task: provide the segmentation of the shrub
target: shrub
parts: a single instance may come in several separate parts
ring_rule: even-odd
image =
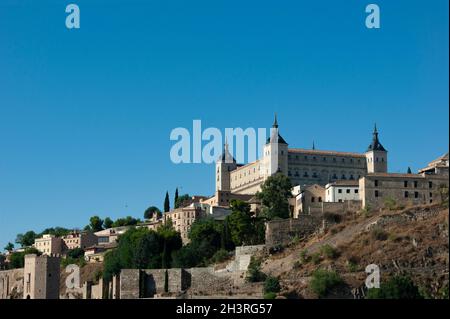
[[[270,293],[265,293],[264,295],[264,299],[275,299],[276,297],[276,293],[272,292],[268,292]]]
[[[339,255],[339,253],[336,248],[333,247],[327,244],[325,245],[323,245],[320,250],[323,256],[324,255],[326,258],[331,259],[336,259]]]
[[[396,200],[392,197],[387,197],[386,199],[385,197],[384,204],[385,208],[390,209],[388,210],[393,210],[397,209],[397,205]]]
[[[373,288],[368,290],[366,297],[368,299],[423,299],[423,297],[420,293],[418,288],[409,277],[403,276],[394,276],[386,282],[381,284],[380,288]]]
[[[311,259],[309,255],[308,257],[308,251],[305,249],[300,252],[300,262],[303,263],[308,263],[310,260]]]
[[[264,292],[267,293],[275,293],[280,292],[281,289],[280,284],[278,278],[270,276],[268,277],[267,277],[264,283]]]
[[[224,261],[228,259],[229,258],[229,254],[227,250],[223,249],[220,249],[215,253],[211,259],[212,262],[215,263],[219,263]]]
[[[347,266],[349,271],[352,272],[356,272],[358,269],[358,258],[354,256],[350,256],[347,260]]]
[[[324,218],[327,222],[334,223],[340,223],[342,220],[342,216],[340,214],[332,213],[326,213],[324,214]]]
[[[326,296],[330,291],[332,289],[344,283],[341,278],[337,273],[333,271],[329,271],[321,269],[319,269],[313,272],[312,279],[310,283],[310,287],[314,293],[316,293],[320,298]]]
[[[373,239],[383,241],[387,239],[388,239],[388,233],[381,228],[380,227],[376,227],[372,229],[371,234]]]
[[[249,282],[261,282],[265,280],[266,279],[266,275],[261,271],[261,259],[252,256],[248,267],[246,279]]]
[[[321,257],[320,253],[316,253],[312,255],[311,258],[312,262],[316,265],[320,263],[321,259]]]

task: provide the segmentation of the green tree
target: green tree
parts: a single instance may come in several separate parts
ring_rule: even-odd
[[[32,254],[41,255],[41,251],[40,253],[36,248],[32,247],[28,247],[22,252],[13,252],[10,256],[10,260],[9,267],[14,269],[17,268],[23,268],[24,266],[24,259],[25,255],[30,254]]]
[[[176,208],[182,207],[186,206],[191,198],[189,194],[185,194],[178,197],[175,203],[176,203],[175,209]]]
[[[90,225],[89,223],[90,228],[93,232],[97,232],[103,230],[103,220],[98,216],[92,216],[90,219]]]
[[[147,208],[144,213],[144,218],[146,219],[150,219],[155,215],[153,214],[157,214],[157,216],[159,219],[162,215],[161,211],[156,207],[154,206],[150,206],[152,207]]]
[[[172,253],[182,247],[182,242],[180,233],[175,230],[172,223],[172,220],[169,218],[165,223],[158,227],[157,232],[161,237],[163,242],[161,266],[164,268],[170,268],[172,260]]]
[[[164,212],[169,212],[170,210],[170,204],[169,195],[167,191],[166,193],[164,203]]]
[[[278,278],[270,276],[268,277],[267,277],[264,283],[264,293],[276,293],[280,292],[281,288]]]
[[[203,218],[197,220],[193,223],[191,227],[188,235],[191,241],[195,243],[206,242],[210,245],[217,249],[221,248],[221,232],[219,224],[211,218]]]
[[[175,192],[174,199],[174,207],[175,209],[179,207],[178,204],[178,198],[179,196],[178,189],[177,187]]]
[[[76,259],[77,259],[84,256],[84,250],[81,248],[75,248],[70,250],[69,250],[66,255],[71,258]]]
[[[14,247],[14,244],[10,242],[8,242],[8,244],[4,247],[4,251],[5,250],[9,252],[13,251]]]
[[[282,218],[289,218],[290,213],[289,210],[289,204],[288,199],[292,196],[291,193],[292,185],[289,178],[282,173],[278,173],[271,176],[263,183],[261,187],[261,191],[255,195],[260,199],[263,206],[263,215],[269,220],[277,217]]]
[[[139,219],[136,219],[130,216],[128,216],[124,218],[119,218],[113,223],[112,227],[131,226],[137,225],[140,221]]]
[[[312,291],[316,293],[320,298],[325,296],[334,288],[344,283],[339,275],[334,271],[329,271],[322,269],[318,269],[312,273],[312,279],[310,285]]]
[[[150,231],[142,236],[137,240],[136,249],[135,253],[133,257],[133,264],[135,268],[144,269],[150,269],[159,268],[161,264],[161,253],[162,239],[155,231]]]
[[[64,236],[70,233],[72,231],[68,229],[61,227],[50,227],[52,228],[47,228],[42,231],[37,237],[42,237],[42,235],[47,234],[54,235],[55,237],[59,237]]]
[[[226,227],[228,227],[233,242],[236,246],[243,245],[253,245],[262,243],[264,240],[264,224],[263,220],[255,216],[252,216],[250,209],[250,205],[240,200],[232,200],[230,204],[232,212],[226,219]]]
[[[113,220],[111,218],[107,217],[106,217],[103,224],[104,228],[107,229],[112,228],[113,224]]]
[[[37,238],[37,234],[33,231],[28,231],[24,234],[18,234],[15,242],[19,244],[23,247],[27,247],[33,245],[36,238]]]
[[[423,297],[420,293],[419,289],[409,277],[405,276],[394,276],[387,281],[381,284],[380,288],[372,288],[368,290],[366,297],[368,299],[423,299]]]

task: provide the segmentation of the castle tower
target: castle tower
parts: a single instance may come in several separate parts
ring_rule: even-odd
[[[265,179],[270,176],[278,172],[288,175],[288,145],[279,133],[277,118],[276,113],[275,115],[274,122],[270,131],[270,136],[267,140],[267,142],[264,147],[263,166],[263,172],[261,172]]]
[[[231,185],[230,172],[236,169],[237,166],[236,161],[230,153],[228,147],[227,141],[225,141],[224,150],[222,154],[216,162],[216,191],[231,191]]]
[[[54,255],[50,256],[45,255],[39,256],[35,254],[25,255],[24,276],[24,299],[59,299],[60,271],[60,258]]]
[[[369,146],[365,154],[367,162],[367,169],[368,173],[387,173],[387,151],[382,145],[379,141],[377,128],[375,123],[372,142]]]

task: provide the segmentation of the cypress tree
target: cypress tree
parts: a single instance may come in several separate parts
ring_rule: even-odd
[[[177,203],[179,195],[178,192],[178,188],[176,188],[174,199],[174,208],[178,208],[178,203]]]
[[[170,210],[170,206],[169,195],[167,191],[166,194],[164,202],[164,212],[169,212]]]
[[[411,168],[409,167],[408,166],[407,173],[408,174],[412,174]]]

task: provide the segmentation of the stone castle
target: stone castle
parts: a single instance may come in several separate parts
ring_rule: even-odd
[[[358,153],[335,151],[327,151],[312,149],[289,148],[284,138],[280,135],[276,116],[272,126],[271,135],[264,147],[262,158],[245,165],[238,164],[230,153],[225,143],[224,152],[216,164],[216,191],[229,191],[236,194],[254,194],[259,190],[262,183],[270,176],[280,171],[290,178],[293,185],[311,185],[316,184],[325,185],[331,182],[342,180],[356,180],[370,173],[386,173],[388,165],[387,151],[380,142],[377,129],[375,124],[372,140],[366,152]]]

